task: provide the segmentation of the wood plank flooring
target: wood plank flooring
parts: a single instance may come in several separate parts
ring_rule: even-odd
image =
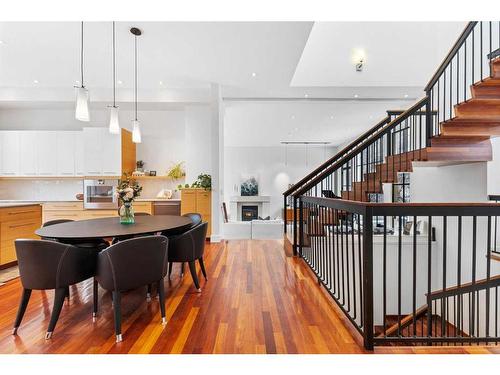
[[[110,294],[100,289],[98,322],[92,323],[92,286],[90,280],[71,288],[71,304],[65,305],[51,341],[43,339],[52,306],[53,292],[34,292],[24,319],[17,336],[10,335],[17,308],[21,287],[19,279],[13,280],[0,287],[0,353],[264,353],[365,353],[359,336],[318,284],[302,260],[284,256],[283,240],[243,240],[206,245],[206,264],[209,278],[208,282],[202,281],[202,293],[195,292],[189,272],[181,280],[178,267],[174,268],[172,280],[166,282],[168,324],[164,328],[160,323],[160,315],[156,297],[149,303],[145,300],[146,288],[129,292],[122,298],[123,322],[123,342],[115,344]],[[500,353],[498,347],[427,347],[384,347],[375,349],[375,353]]]

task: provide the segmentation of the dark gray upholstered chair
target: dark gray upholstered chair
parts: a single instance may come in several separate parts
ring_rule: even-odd
[[[69,286],[80,282],[95,275],[97,252],[91,248],[80,248],[73,245],[60,243],[53,241],[43,240],[17,239],[15,243],[21,281],[23,288],[22,297],[14,325],[13,334],[15,335],[20,325],[30,298],[32,290],[55,290],[54,303],[50,321],[46,335],[46,339],[51,338],[61,311]]]
[[[122,341],[121,324],[121,293],[126,291],[157,282],[162,323],[166,324],[164,279],[167,273],[168,259],[168,247],[169,241],[165,236],[156,235],[133,238],[121,241],[109,247],[98,254],[96,278],[101,287],[112,292],[114,310],[116,342]],[[98,310],[95,305],[94,311]]]
[[[186,229],[187,228],[179,229],[181,230],[170,231],[167,233],[161,233],[164,235],[168,237],[168,238],[172,237],[177,236],[198,225],[202,222],[202,218],[200,214],[198,213],[187,213],[181,216],[187,217],[191,219],[192,223],[190,227]],[[181,262],[181,278],[184,274],[185,262]],[[169,263],[169,278],[171,271],[172,267],[172,263]]]
[[[103,239],[98,239],[94,240],[68,240],[65,242],[81,248],[91,249],[97,252],[101,251],[109,246],[109,243]],[[67,219],[56,219],[43,223],[42,227],[46,227],[48,226],[70,222],[72,222],[75,220]],[[94,301],[97,297],[97,283],[94,279]],[[66,293],[68,294],[66,296],[69,304],[70,298],[70,291],[68,286]],[[56,239],[50,238],[43,238],[41,239],[55,241],[60,242]],[[95,319],[95,312],[94,311],[93,315]]]
[[[202,222],[180,235],[169,237],[169,276],[170,276],[173,262],[180,262],[183,264],[187,262],[196,288],[199,293],[201,291],[196,271],[195,261],[198,260],[202,273],[207,281],[207,276],[203,260],[205,241],[208,225],[206,222]]]

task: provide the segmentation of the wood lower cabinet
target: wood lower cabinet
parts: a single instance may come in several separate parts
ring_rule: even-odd
[[[207,237],[210,237],[211,233],[211,192],[203,189],[181,189],[181,215],[188,213],[199,213],[202,217],[203,221],[208,222]]]
[[[19,238],[35,239],[40,238],[33,233],[42,225],[42,208],[39,204],[35,205],[11,207],[4,207],[0,208],[0,268],[13,263],[17,260],[14,241]]]
[[[146,213],[152,215],[153,215],[153,209],[152,202],[148,201],[137,201],[133,203],[134,213]]]

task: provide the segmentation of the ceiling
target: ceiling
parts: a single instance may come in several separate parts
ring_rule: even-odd
[[[123,82],[118,87],[125,88],[133,87],[133,66],[134,36],[128,31],[132,26],[139,27],[143,32],[138,41],[139,84],[141,88],[152,89],[198,87],[214,82],[230,86],[250,88],[276,86],[288,86],[312,26],[312,22],[120,22],[116,23],[117,79]],[[4,41],[0,48],[0,87],[72,87],[80,77],[79,53],[80,49],[80,22],[1,22],[0,27],[0,40]],[[112,22],[86,22],[84,26],[85,46],[85,83],[90,88],[111,87],[112,79]]]
[[[375,86],[381,87],[396,86],[409,86],[424,87],[466,25],[464,22],[320,22],[315,23],[296,69],[291,85],[296,86],[314,87]],[[354,64],[361,57],[364,61],[363,72],[357,72]]]

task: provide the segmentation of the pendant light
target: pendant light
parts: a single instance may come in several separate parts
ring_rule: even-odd
[[[131,28],[130,31],[134,36],[134,58],[135,56],[134,63],[135,67],[134,74],[135,74],[134,79],[134,86],[135,108],[135,119],[131,122],[133,123],[132,140],[135,143],[141,143],[141,135],[140,124],[138,120],[137,111],[137,37],[142,34],[141,30],[137,28]]]
[[[116,59],[115,54],[116,56],[115,37],[115,23],[113,20],[112,27],[112,61],[113,69],[112,67],[113,77],[113,105],[109,106],[110,110],[110,114],[109,131],[112,134],[120,134],[120,129],[118,111],[118,107],[116,104]]]
[[[75,118],[80,121],[84,121],[86,122],[90,121],[89,114],[89,93],[84,84],[84,24],[82,20],[81,25],[81,48],[80,61],[81,79],[80,86],[74,86],[77,90],[76,106],[75,111]]]

